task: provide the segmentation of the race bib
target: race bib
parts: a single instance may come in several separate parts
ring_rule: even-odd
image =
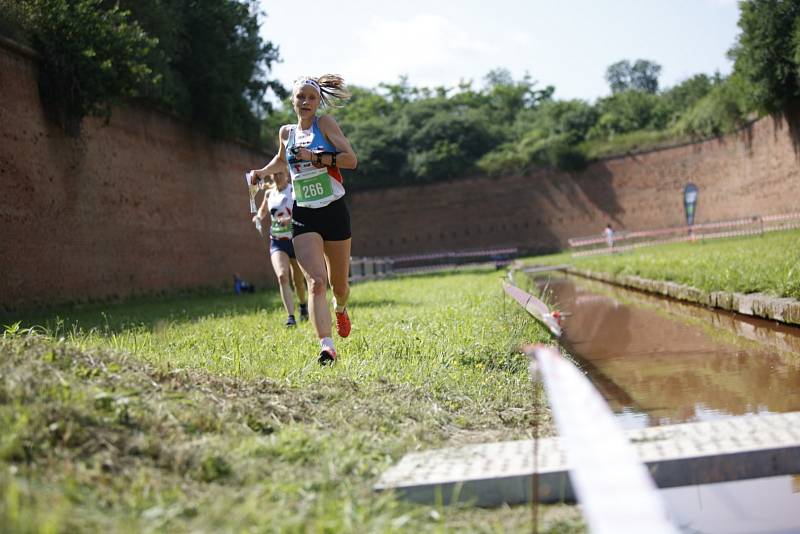
[[[275,238],[292,238],[292,228],[291,223],[286,224],[282,224],[277,220],[273,219],[271,224],[270,231],[271,236]]]
[[[293,190],[298,207],[318,208],[326,206],[336,199],[333,190],[332,183],[332,179],[328,173],[326,168],[315,168],[308,163],[309,169],[304,169],[293,177]]]

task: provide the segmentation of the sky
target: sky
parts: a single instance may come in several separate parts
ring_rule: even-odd
[[[484,77],[491,69],[506,68],[516,80],[528,73],[540,88],[553,84],[556,98],[593,100],[611,93],[603,76],[608,65],[624,59],[647,59],[662,65],[661,88],[672,86],[698,73],[730,73],[732,65],[726,54],[738,36],[738,6],[736,0],[459,0],[332,0],[328,2],[259,0],[263,11],[261,36],[279,46],[282,63],[274,64],[271,75],[289,88],[293,80],[302,75],[341,74],[348,84],[374,88],[381,82],[395,83],[404,75],[413,87],[455,86],[462,80],[472,80],[476,88],[482,86]]]

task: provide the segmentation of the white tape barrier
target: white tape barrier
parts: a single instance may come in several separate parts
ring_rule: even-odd
[[[541,346],[525,348],[525,353],[539,366],[532,365],[532,375],[539,371],[543,380],[570,468],[569,476],[590,531],[595,534],[674,534],[678,532],[668,520],[664,505],[646,468],[640,461],[634,448],[626,438],[605,401],[584,375],[555,349]]]
[[[351,258],[350,263],[350,281],[353,282],[365,280],[370,280],[388,277],[394,274],[394,269],[392,260],[385,258],[375,258],[363,257]]]
[[[557,311],[551,311],[544,302],[531,295],[509,282],[504,280],[503,285],[505,292],[522,306],[532,316],[548,328],[554,336],[559,337],[563,334],[559,321],[560,313]]]
[[[623,252],[640,248],[657,245],[683,242],[700,241],[708,239],[714,239],[730,237],[737,237],[757,235],[761,235],[763,232],[759,230],[750,230],[746,231],[724,232],[718,232],[710,234],[694,235],[690,235],[666,239],[659,239],[626,245],[610,247],[574,252],[570,255],[574,257],[579,257],[592,255],[611,254],[619,252]]]
[[[643,231],[621,232],[615,234],[613,239],[614,247],[608,247],[606,236],[593,236],[567,239],[569,244],[573,249],[588,247],[591,249],[573,252],[573,256],[582,256],[595,254],[604,254],[652,245],[677,242],[763,234],[761,233],[800,227],[800,212],[778,215],[760,216],[720,222],[696,224],[697,225]],[[714,231],[723,229],[726,231]]]
[[[497,266],[500,258],[506,259],[518,253],[518,248],[502,248],[498,249],[491,249],[455,252],[446,252],[378,258],[362,257],[351,258],[350,273],[350,281],[369,280],[397,274],[411,274],[486,265],[492,262]],[[436,262],[422,265],[413,263],[424,262]],[[470,258],[478,261],[462,261]],[[407,263],[413,264],[408,266],[400,266]]]
[[[390,259],[396,263],[420,261],[427,261],[456,258],[477,257],[505,256],[517,254],[518,250],[515,246],[511,248],[488,249],[456,252],[442,252],[423,254],[399,256],[395,256]]]

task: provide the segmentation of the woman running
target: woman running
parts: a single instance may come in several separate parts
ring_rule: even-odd
[[[349,291],[348,279],[351,242],[350,215],[344,199],[345,191],[340,169],[356,169],[357,158],[349,142],[332,116],[326,115],[317,116],[318,109],[335,105],[349,98],[343,79],[336,75],[326,74],[318,78],[302,77],[293,84],[292,104],[297,117],[297,124],[282,126],[279,132],[280,150],[266,166],[253,172],[253,180],[281,171],[288,164],[292,179],[294,202],[292,215],[293,241],[296,256],[307,280],[310,293],[310,313],[321,347],[318,360],[322,365],[333,363],[337,356],[331,333],[331,316],[326,296],[328,280],[332,286],[337,332],[343,338],[349,336],[351,325],[346,307]]]
[[[308,310],[306,300],[305,281],[296,259],[292,243],[292,228],[291,221],[293,202],[292,187],[285,172],[275,172],[267,183],[272,185],[266,190],[262,203],[253,219],[254,222],[262,220],[268,212],[271,218],[270,231],[270,260],[279,283],[281,297],[288,316],[286,323],[286,327],[292,327],[296,325],[294,302],[292,296],[292,281],[293,281],[299,304],[301,322],[308,319]]]

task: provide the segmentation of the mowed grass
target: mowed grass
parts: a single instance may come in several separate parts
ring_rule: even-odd
[[[800,298],[800,230],[767,233],[757,236],[692,242],[644,247],[637,250],[608,255],[572,258],[568,252],[560,254],[526,259],[524,263],[570,264],[578,268],[624,275],[634,275],[646,278],[678,282],[708,291],[729,291],[745,293],[762,292],[775,296]]]
[[[21,324],[7,329],[0,345],[0,523],[8,532],[141,531],[196,532],[427,532],[431,531],[526,532],[532,528],[529,505],[485,511],[466,506],[417,505],[371,490],[379,475],[408,452],[452,445],[529,437],[532,410],[531,389],[519,344],[548,340],[546,332],[502,295],[499,271],[475,270],[467,272],[409,277],[365,283],[353,287],[350,309],[354,325],[350,338],[336,341],[341,360],[329,369],[316,364],[317,344],[309,324],[287,331],[277,293],[140,302],[49,317],[19,318]],[[544,516],[544,532],[580,532],[583,528],[575,507],[547,507]]]

